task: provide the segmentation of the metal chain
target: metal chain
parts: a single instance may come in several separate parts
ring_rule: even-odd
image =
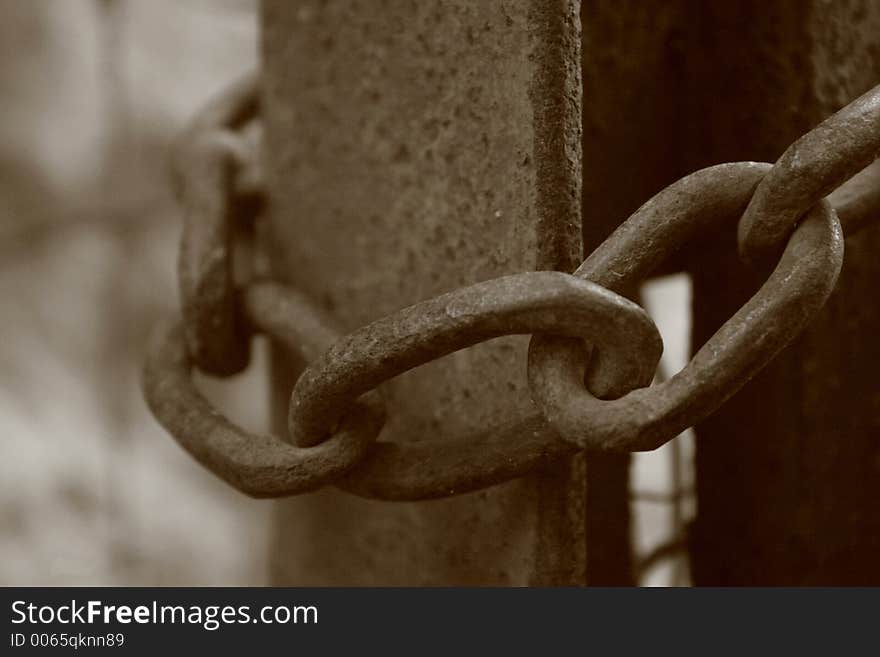
[[[561,435],[585,450],[639,451],[656,449],[711,413],[738,390],[798,334],[822,306],[833,289],[843,261],[843,240],[838,221],[828,202],[823,200],[811,211],[792,236],[774,272],[753,297],[707,341],[681,372],[667,381],[633,391],[615,400],[602,401],[581,384],[588,361],[581,343],[546,334],[533,336],[529,354],[529,379],[534,400]],[[688,239],[711,232],[723,236],[725,227],[731,234],[756,185],[771,168],[770,164],[732,163],[707,168],[687,176],[660,192],[619,227],[574,273],[615,291],[641,280]]]
[[[253,223],[262,191],[256,154],[241,136],[242,127],[257,117],[257,75],[239,82],[197,116],[175,151],[173,167],[185,219],[179,266],[183,322],[167,328],[148,355],[144,375],[145,397],[158,420],[194,458],[239,490],[258,497],[292,496],[330,483],[360,496],[391,500],[418,500],[454,495],[501,483],[581,450],[634,451],[657,448],[716,410],[803,330],[832,292],[843,261],[843,226],[848,235],[880,218],[880,167],[875,163],[839,187],[876,157],[880,144],[880,86],[862,96],[793,144],[776,164],[730,163],[703,169],[672,184],[641,207],[571,275],[560,272],[526,272],[477,283],[410,306],[344,336],[334,328],[334,322],[294,289],[276,282],[256,279],[236,285],[232,254],[236,232]],[[535,406],[502,426],[485,427],[478,434],[400,443],[377,441],[386,418],[379,385],[405,371],[481,341],[508,334],[532,334],[527,375]],[[699,351],[683,370],[669,380],[649,386],[663,348],[658,331],[642,308],[616,293],[648,276],[687,241],[725,233],[738,234],[742,257],[755,263],[782,253],[764,285]],[[211,406],[192,383],[192,367],[220,376],[235,373],[247,366],[251,335],[264,332],[307,363],[291,394],[287,437],[256,435],[237,427]]]
[[[739,225],[739,240],[740,254],[747,262],[759,262],[780,251],[797,223],[810,208],[875,160],[880,152],[880,86],[877,86],[853,101],[796,141],[785,151],[768,174],[758,184]],[[848,204],[843,219],[847,222],[860,223],[865,221],[864,216],[853,212],[853,206]]]
[[[243,226],[245,201],[250,195],[235,187],[240,180],[249,180],[242,173],[254,159],[237,131],[254,118],[258,110],[257,74],[249,74],[210,104],[195,119],[183,136],[173,154],[172,173],[179,202],[184,209],[184,222],[178,269],[185,341],[195,364],[204,372],[219,376],[227,376],[242,371],[249,363],[249,342],[235,291],[232,253],[234,228]]]

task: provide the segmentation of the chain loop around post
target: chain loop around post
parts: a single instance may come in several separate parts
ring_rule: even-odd
[[[240,491],[255,497],[278,497],[305,493],[336,480],[363,459],[368,447],[378,435],[384,423],[384,411],[377,393],[362,396],[351,405],[333,436],[319,446],[308,448],[295,447],[275,436],[251,433],[234,424],[219,412],[198,391],[192,379],[193,364],[188,354],[181,327],[175,324],[165,329],[149,352],[143,374],[145,397],[153,414],[182,447],[209,470]],[[311,304],[292,292],[269,284],[268,288],[258,285],[252,286],[245,294],[245,305],[263,306],[277,304],[284,308],[288,334],[299,338],[286,344],[300,355],[306,358],[325,346],[322,342],[328,330],[315,331],[315,327],[326,327],[326,322],[316,314]],[[317,348],[310,336],[318,336]]]
[[[813,208],[792,236],[775,270],[756,294],[700,349],[687,366],[668,381],[607,401],[597,399],[582,385],[588,357],[579,343],[557,337],[535,336],[529,348],[529,375],[532,394],[547,419],[561,435],[582,449],[629,452],[655,449],[708,415],[739,389],[793,339],[822,306],[835,285],[842,264],[843,242],[839,222],[827,201],[822,200]],[[634,213],[574,273],[616,291],[641,280],[684,242],[711,229],[735,233],[736,224],[756,185],[771,167],[765,163],[730,163],[707,168],[690,175],[663,190]]]
[[[190,354],[199,368],[208,373],[224,377],[242,371],[249,361],[249,340],[236,298],[232,257],[234,232],[248,219],[238,199],[236,184],[242,170],[247,169],[254,158],[237,130],[254,117],[257,110],[257,93],[256,76],[251,73],[220,96],[197,116],[174,150],[172,166],[178,198],[185,212],[178,268],[184,337]]]
[[[378,393],[369,388],[426,360],[499,335],[547,328],[556,334],[588,338],[606,353],[607,380],[615,391],[625,391],[649,383],[663,347],[658,332],[646,313],[632,302],[594,284],[560,272],[533,272],[487,281],[411,307],[380,320],[342,341],[312,304],[291,289],[273,282],[252,283],[243,293],[243,308],[253,329],[271,334],[305,361],[323,351],[306,386],[320,386],[324,380],[339,383],[332,377],[335,354],[344,354],[349,361],[360,363],[355,379],[345,379],[332,400],[335,420],[332,435],[313,447],[292,447],[276,437],[250,434],[230,423],[199,394],[191,380],[191,364],[182,345],[179,327],[169,331],[148,357],[144,380],[147,400],[156,417],[186,450],[218,476],[253,496],[292,495],[332,482],[362,496],[385,499],[408,500],[444,497],[501,483],[575,451],[552,431],[537,413],[528,413],[501,427],[492,427],[474,435],[433,442],[371,444],[381,428],[384,417]],[[412,320],[428,307],[437,324]],[[321,373],[329,367],[331,377]]]
[[[506,276],[462,288],[406,308],[355,331],[336,343],[300,376],[291,396],[289,427],[291,435],[300,446],[316,445],[332,432],[348,404],[362,394],[397,375],[460,349],[503,335],[541,333],[587,339],[598,345],[605,357],[602,362],[608,365],[602,377],[604,385],[598,394],[618,396],[650,381],[662,351],[662,342],[654,324],[643,310],[632,302],[599,286],[560,272],[543,271]]]
[[[342,337],[330,320],[294,289],[269,280],[237,284],[232,259],[234,232],[258,213],[262,191],[259,166],[242,130],[257,113],[257,76],[253,74],[240,81],[197,116],[177,148],[173,162],[177,192],[186,212],[179,267],[183,317],[150,351],[143,374],[146,397],[153,413],[183,447],[210,470],[240,490],[260,498],[293,495],[331,484],[360,496],[390,500],[420,500],[459,494],[499,484],[582,450],[634,451],[654,449],[715,410],[798,334],[828,298],[840,270],[843,251],[840,223],[824,196],[870,162],[880,145],[880,87],[864,95],[796,142],[776,164],[728,163],[699,171],[664,189],[635,213],[571,275],[558,272],[531,272],[506,276],[456,290],[406,308]],[[386,417],[377,386],[402,372],[478,342],[513,333],[532,334],[527,377],[537,407],[516,409],[503,426],[485,427],[473,434],[390,442],[378,441]],[[655,325],[640,307],[616,293],[648,276],[688,240],[718,232],[739,238],[741,252],[757,261],[778,249],[782,254],[774,271],[754,296],[703,346],[683,371],[648,389],[662,346]],[[238,372],[247,365],[251,335],[266,334],[309,365],[295,386],[289,411],[290,439],[245,432],[224,417],[195,389],[192,368],[220,376]],[[848,235],[880,217],[880,164],[874,163],[830,195]]]

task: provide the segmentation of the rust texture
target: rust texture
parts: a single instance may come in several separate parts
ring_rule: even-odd
[[[748,261],[760,261],[779,252],[799,219],[811,207],[869,165],[873,163],[880,151],[880,85],[851,102],[789,146],[777,161],[773,169],[759,184],[743,216],[739,229],[740,255]],[[850,210],[845,216],[855,214]],[[856,222],[848,216],[848,222]]]
[[[254,117],[258,109],[257,75],[250,74],[219,96],[196,116],[173,150],[171,166],[177,197],[184,211],[184,223],[178,266],[184,337],[190,354],[198,367],[207,373],[224,376],[242,371],[249,362],[249,342],[243,318],[238,308],[234,285],[232,245],[235,234],[241,235],[257,208],[244,200],[252,194],[241,194],[236,184],[253,157],[238,130]]]
[[[846,236],[852,236],[880,221],[880,159],[860,172],[845,184],[830,195],[829,199],[837,212]]]
[[[350,403],[369,390],[409,370],[459,350],[504,335],[547,333],[597,343],[607,366],[597,371],[590,388],[600,396],[616,397],[650,383],[662,351],[662,341],[652,321],[640,307],[598,285],[561,272],[530,272],[501,277],[455,290],[411,306],[366,325],[336,342],[300,376],[292,393],[289,416],[290,433],[295,442],[303,446],[318,444],[330,436]]]
[[[367,397],[355,403],[332,437],[317,447],[303,448],[293,446],[272,435],[252,434],[232,423],[213,407],[198,391],[192,380],[190,363],[181,326],[173,325],[166,330],[147,363],[144,374],[144,391],[152,412],[190,455],[235,488],[254,497],[272,497],[305,493],[334,481],[362,459],[381,429],[384,420],[378,398]]]
[[[578,449],[561,438],[537,411],[516,422],[482,428],[476,433],[440,441],[374,442],[387,418],[376,386],[401,373],[462,348],[502,335],[541,333],[575,337],[596,345],[605,357],[592,386],[614,397],[649,384],[663,348],[658,331],[642,308],[604,288],[563,272],[526,272],[475,284],[416,304],[379,319],[343,338],[333,326],[334,322],[298,292],[276,282],[258,280],[247,285],[240,295],[249,331],[266,334],[305,362],[313,362],[297,382],[291,404],[290,437],[302,446],[289,446],[286,435],[254,435],[232,423],[200,395],[192,380],[193,358],[182,342],[183,332],[177,324],[166,330],[148,354],[144,374],[144,394],[154,415],[180,445],[205,467],[242,492],[257,497],[278,497],[304,494],[329,483],[360,496],[384,500],[411,501],[454,496],[502,483],[572,456]],[[310,426],[319,429],[314,437],[296,432]]]
[[[880,237],[875,225],[846,240],[846,258],[835,293],[804,334],[718,412],[697,427],[698,516],[690,536],[693,572],[696,584],[880,584],[880,440],[880,411],[876,367],[880,359],[880,309],[874,300],[880,269],[877,259]],[[685,123],[693,136],[681,148],[689,169],[734,159],[775,161],[795,139],[880,81],[880,5],[866,0],[844,0],[837,2],[786,2],[692,3],[689,21]],[[694,347],[699,347],[753,292],[760,278],[739,262],[733,239],[709,242],[699,264],[694,267]]]
[[[600,335],[599,350],[609,357],[609,365],[596,373],[594,388],[616,396],[650,383],[663,346],[655,326],[638,306],[600,287],[559,272],[534,272],[495,279],[423,302],[375,322],[337,342],[298,382],[292,397],[307,404],[292,407],[291,421],[296,435],[297,411],[304,412],[310,400],[317,400],[318,411],[329,400],[331,415],[317,424],[322,427],[357,394],[399,372],[448,353],[452,349],[503,333],[543,331],[590,340]],[[474,433],[436,442],[431,436],[405,442],[380,442],[371,447],[365,459],[338,483],[344,490],[368,497],[394,500],[423,499],[460,494],[525,474],[574,454],[578,449],[559,437],[537,410],[520,419],[480,428]]]
[[[824,304],[835,285],[843,259],[843,236],[836,216],[827,200],[821,202],[808,214],[791,237],[776,268],[759,290],[711,337],[680,372],[667,381],[633,391],[617,399],[602,401],[583,385],[589,359],[581,343],[560,337],[535,335],[530,348],[529,375],[533,393],[549,422],[568,440],[587,450],[642,451],[656,449],[715,410],[801,332]],[[701,170],[671,185],[642,206],[585,260],[574,274],[613,289],[623,289],[638,281],[690,239],[722,238],[736,231],[737,223],[757,184],[768,175],[768,163],[728,163]],[[594,360],[600,365],[610,350],[599,350]]]
[[[300,287],[351,330],[416,301],[492,277],[538,268],[572,269],[580,253],[580,126],[579,27],[576,3],[563,1],[395,3],[266,0],[263,4],[264,115],[270,214],[265,245],[270,249],[274,277]],[[392,505],[359,499],[331,490],[277,504],[273,575],[277,584],[515,584],[584,583],[584,464],[577,458],[518,481],[450,500]],[[512,421],[532,409],[525,378],[525,344],[523,338],[502,338],[438,360],[383,385],[390,416],[382,440],[438,439]],[[294,368],[278,367],[275,376],[279,427],[284,427]]]

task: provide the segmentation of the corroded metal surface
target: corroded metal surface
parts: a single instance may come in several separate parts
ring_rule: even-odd
[[[880,85],[867,92],[827,119],[789,146],[776,163],[771,171],[759,184],[738,227],[741,256],[751,261],[760,261],[780,250],[797,222],[813,205],[874,161],[880,153]]]
[[[274,436],[250,433],[232,423],[214,408],[197,390],[192,380],[191,365],[186,353],[181,327],[175,324],[165,332],[161,341],[152,352],[145,369],[145,396],[154,414],[192,457],[240,491],[255,497],[275,497],[305,493],[339,479],[344,472],[363,459],[367,448],[381,430],[384,417],[374,399],[373,404],[358,400],[340,424],[333,436],[319,446],[304,448],[293,446]]]
[[[580,260],[580,40],[577,2],[562,1],[390,3],[378,11],[372,2],[266,0],[263,4],[264,121],[270,213],[265,244],[270,249],[274,278],[298,287],[339,318],[347,332],[420,300],[497,276],[536,269],[572,270]],[[277,584],[511,584],[584,583],[584,480],[579,458],[550,466],[522,480],[449,500],[388,505],[329,490],[278,504],[273,578]],[[508,336],[462,351],[407,373],[382,386],[390,416],[381,441],[443,440],[478,433],[484,427],[516,423],[533,414],[525,376],[525,338]],[[284,429],[295,370],[278,365],[275,377],[277,428]]]
[[[571,334],[591,341],[590,336],[601,336],[597,347],[606,354],[608,366],[596,379],[595,387],[615,396],[650,382],[662,348],[658,333],[646,315],[632,303],[597,286],[580,287],[569,274],[538,272],[508,277],[475,286],[406,309],[353,334],[330,349],[316,366],[317,379],[299,379],[312,387],[319,403],[330,400],[330,409],[344,408],[350,399],[389,376],[472,342],[504,333],[546,330],[556,335]],[[538,412],[533,411],[463,435],[398,442],[381,442],[372,446],[363,463],[346,475],[339,487],[365,497],[394,500],[427,499],[468,492],[520,476],[573,455],[577,451],[559,437]],[[317,427],[328,426],[329,418],[318,415]],[[296,406],[290,419],[296,424]],[[430,334],[424,326],[435,326]],[[328,362],[332,373],[327,377]]]
[[[827,201],[821,201],[794,232],[775,270],[757,293],[708,340],[683,370],[669,380],[610,401],[599,400],[582,384],[588,361],[582,346],[557,337],[534,336],[530,352],[529,372],[533,393],[548,420],[566,438],[584,449],[634,451],[655,449],[714,411],[794,339],[823,306],[834,287],[843,259],[843,238],[837,218]],[[676,182],[642,206],[576,270],[575,274],[617,290],[642,279],[689,239],[708,237],[708,229],[732,231],[751,195],[771,166],[757,163],[732,163],[701,170]]]
[[[593,388],[599,395],[616,397],[651,382],[662,351],[662,341],[652,321],[640,307],[602,287],[560,272],[534,272],[512,275],[461,288],[404,309],[354,331],[338,341],[302,373],[293,389],[289,413],[290,435],[300,447],[318,444],[330,435],[352,401],[395,376],[461,349],[505,335],[544,333],[582,339],[598,346],[607,369],[597,374]]]
[[[327,315],[281,283],[257,282],[238,292],[233,269],[232,233],[254,217],[264,189],[253,152],[237,132],[257,111],[255,79],[251,75],[199,114],[178,149],[174,163],[179,193],[187,211],[180,265],[184,323],[169,330],[148,359],[144,386],[152,409],[187,451],[234,486],[257,497],[300,494],[330,483],[362,496],[390,500],[417,500],[458,495],[497,484],[542,467],[546,471],[521,483],[537,505],[534,527],[551,531],[531,538],[553,549],[530,564],[532,581],[572,576],[579,564],[559,552],[559,538],[582,535],[569,511],[589,515],[575,496],[583,480],[582,461],[558,462],[578,450],[597,453],[653,449],[718,408],[793,339],[828,299],[841,269],[842,229],[825,194],[877,155],[878,86],[796,141],[773,166],[749,162],[719,165],[682,178],[640,208],[574,272],[620,293],[629,290],[692,239],[738,219],[739,248],[750,261],[763,261],[799,220],[771,277],[706,343],[680,374],[647,390],[661,347],[655,327],[638,306],[592,282],[557,272],[519,273],[464,286],[374,320],[342,338]],[[504,335],[535,333],[529,354],[529,383],[541,412],[494,397],[495,412],[486,415],[483,399],[481,428],[465,415],[464,430],[450,431],[437,442],[411,434],[418,413],[433,402],[423,394],[392,399],[402,414],[411,399],[421,404],[407,427],[394,429],[396,441],[374,443],[387,417],[377,387],[423,364]],[[316,360],[301,376],[290,399],[289,421],[294,448],[275,437],[251,435],[228,422],[199,395],[190,378],[191,361],[205,371],[224,376],[245,367],[251,330],[269,333],[297,362]],[[550,192],[572,187],[571,138],[577,124],[562,103],[532,94],[537,222],[532,245],[537,266],[562,265],[574,256],[570,238],[572,197]],[[871,224],[878,213],[877,167],[867,168],[831,196],[850,235]],[[571,93],[570,51],[551,39],[537,54],[562,56],[563,70],[540,68],[553,60],[541,57],[538,76],[554,92]],[[567,33],[571,14],[528,13],[529,25]],[[334,286],[337,278],[305,281],[305,285]],[[498,361],[479,375],[504,372]],[[468,375],[458,367],[454,383],[461,385]],[[308,10],[295,16],[307,24],[314,17]],[[502,11],[508,29],[517,23],[509,12]],[[354,157],[376,155],[370,148]],[[344,198],[340,212],[352,210]]]
[[[250,325],[274,337],[311,364],[299,378],[291,396],[289,419],[291,439],[303,448],[321,444],[343,427],[349,409],[364,394],[380,416],[375,387],[407,371],[461,349],[505,335],[535,333],[529,366],[529,384],[547,423],[533,416],[433,445],[386,444],[375,446],[350,481],[339,477],[356,463],[345,455],[330,475],[321,450],[288,453],[256,436],[246,462],[239,458],[246,434],[238,429],[231,440],[202,440],[200,430],[215,423],[215,417],[200,418],[182,413],[164,397],[195,399],[186,361],[177,349],[178,328],[170,333],[148,361],[146,385],[151,406],[178,441],[218,474],[250,494],[276,496],[301,493],[333,480],[348,491],[382,499],[413,500],[450,496],[500,483],[569,453],[547,422],[567,441],[592,452],[654,449],[706,416],[743,385],[801,330],[827,299],[839,271],[843,250],[839,224],[828,202],[823,200],[796,229],[775,271],[752,299],[739,310],[676,377],[647,390],[663,346],[652,322],[637,305],[592,282],[560,272],[520,273],[471,285],[413,305],[375,321],[341,338],[325,317],[298,294],[276,283],[260,282],[248,285],[241,299]],[[756,162],[713,166],[681,179],[642,206],[575,271],[616,289],[630,288],[693,237],[738,218],[744,205],[773,168]],[[356,440],[362,459],[376,432],[371,429]],[[275,453],[282,464],[273,474],[267,466]],[[315,463],[316,476],[308,480],[308,463]],[[293,469],[289,464],[297,458],[304,464]],[[585,351],[586,345],[598,345],[598,351]],[[198,168],[188,175],[203,176]]]
[[[340,340],[332,322],[297,292],[273,282],[255,282],[244,291],[243,304],[252,329],[270,335],[305,360],[317,360],[309,377],[301,377],[311,389],[301,398],[326,403],[332,415],[317,418],[320,429],[333,425],[333,431],[308,447],[293,448],[274,436],[252,435],[230,423],[198,394],[191,379],[191,364],[182,345],[179,327],[170,328],[149,355],[145,371],[145,394],[152,411],[173,437],[207,468],[243,492],[258,497],[297,495],[331,482],[362,496],[391,500],[417,500],[451,496],[501,483],[573,454],[574,449],[559,438],[538,413],[516,422],[487,427],[475,434],[437,442],[383,443],[367,448],[380,431],[386,415],[374,387],[383,380],[455,350],[498,335],[539,331],[579,337],[602,349],[609,366],[603,377],[614,395],[649,383],[663,347],[657,330],[644,311],[634,303],[592,283],[559,272],[534,272],[505,277],[467,287],[394,313]],[[304,407],[293,405],[291,423],[295,426]],[[357,463],[356,472],[345,475]]]
[[[363,460],[367,448],[377,437],[385,421],[384,408],[378,395],[373,393],[359,399],[333,436],[315,449],[296,448],[277,436],[250,433],[229,421],[200,394],[192,380],[193,361],[179,325],[169,325],[161,330],[150,350],[143,373],[144,391],[147,402],[156,417],[185,450],[212,472],[242,492],[255,497],[273,497],[301,494],[337,480],[354,464]],[[267,281],[258,281],[249,285],[239,297],[249,334],[255,332],[270,334],[291,352],[306,361],[315,360],[340,336],[331,319],[291,288]]]
[[[249,359],[249,340],[237,302],[231,253],[233,237],[238,229],[252,217],[236,184],[242,170],[252,168],[249,164],[253,159],[238,130],[254,116],[257,110],[257,75],[251,74],[230,87],[198,114],[175,146],[171,164],[177,195],[185,214],[178,268],[184,335],[190,353],[200,370],[217,375],[235,374],[246,367]]]
[[[880,221],[880,160],[875,162],[857,174],[845,184],[833,192],[828,198],[837,212],[846,237],[850,237]]]

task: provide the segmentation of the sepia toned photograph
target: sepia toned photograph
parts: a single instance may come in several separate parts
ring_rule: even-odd
[[[0,586],[11,587],[867,587],[880,585],[880,161],[880,3],[876,0],[624,0],[0,0]],[[287,604],[253,626],[319,623],[325,608],[289,591]],[[21,627],[10,628],[11,646],[74,646]],[[129,630],[121,625],[80,647],[123,646]],[[179,617],[210,632],[241,619]],[[13,608],[12,623],[49,623],[23,605]],[[161,625],[163,607],[145,605],[144,618]]]

